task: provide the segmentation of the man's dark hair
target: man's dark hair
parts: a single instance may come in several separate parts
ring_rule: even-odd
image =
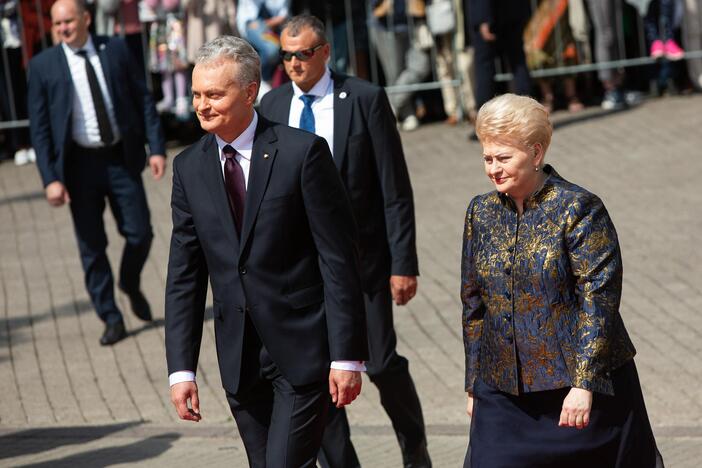
[[[306,14],[300,14],[290,18],[283,24],[282,31],[286,31],[290,36],[295,37],[300,34],[304,28],[310,28],[320,41],[324,44],[328,42],[324,24],[320,19],[312,15]]]

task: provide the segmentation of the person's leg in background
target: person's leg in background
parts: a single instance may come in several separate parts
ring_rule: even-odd
[[[690,50],[702,50],[702,0],[685,0],[684,6],[685,8],[683,17],[682,32],[682,39],[685,49]],[[696,89],[702,89],[702,58],[692,58],[687,60],[688,73],[691,81]]]
[[[392,299],[389,285],[379,291],[365,294],[365,300],[370,358],[366,364],[368,376],[380,393],[381,404],[390,418],[403,455],[403,465],[419,468],[428,468],[432,466],[427,449],[426,433],[420,401],[410,373],[407,359],[396,352],[397,339],[393,321]]]
[[[493,97],[495,92],[494,77],[496,72],[495,65],[495,61],[497,54],[496,43],[485,41],[477,30],[473,29],[471,32],[471,39],[474,46],[475,56],[476,108],[478,109]]]
[[[514,92],[519,95],[531,95],[531,80],[525,57],[523,40],[522,35],[524,28],[524,24],[513,24],[505,27],[497,33],[500,48],[503,52],[507,59],[513,76],[513,82]]]
[[[457,52],[457,65],[461,78],[461,92],[464,111],[466,112],[468,120],[473,123],[477,114],[475,91],[475,52],[472,46]]]
[[[115,218],[118,230],[126,240],[122,255],[119,276],[119,288],[129,296],[132,310],[137,317],[148,322],[152,319],[150,307],[140,288],[141,273],[149,253],[153,237],[152,228],[150,222],[150,214],[141,177],[139,174],[131,174],[121,162],[114,162],[107,167],[109,188],[108,197],[111,209]]]
[[[675,0],[659,0],[660,37],[663,42],[665,57],[669,60],[681,60],[684,56],[684,51],[675,40],[673,31],[675,19]]]
[[[443,82],[453,80],[455,69],[453,51],[453,33],[449,33],[435,37],[437,45],[436,66],[437,78]],[[447,117],[446,122],[450,125],[455,125],[458,121],[458,102],[457,89],[452,85],[444,83],[441,87],[441,92],[443,103],[444,111]]]
[[[259,98],[269,90],[275,69],[279,62],[279,53],[280,45],[277,36],[268,28],[262,19],[248,23],[246,28],[245,37],[259,54],[261,61],[261,75],[262,83]]]

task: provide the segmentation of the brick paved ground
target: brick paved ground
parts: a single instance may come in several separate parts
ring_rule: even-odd
[[[104,466],[122,464],[141,466],[245,466],[245,455],[224,400],[217,371],[212,327],[206,327],[199,377],[204,420],[197,425],[177,421],[169,404],[163,344],[163,295],[170,224],[168,203],[170,183],[146,181],[155,231],[153,249],[142,280],[158,321],[146,327],[130,314],[125,296],[118,296],[131,337],[113,348],[102,348],[97,341],[103,329],[87,299],[67,208],[52,209],[45,203],[35,168],[0,165],[0,466]],[[592,190],[603,198],[617,226],[623,250],[625,269],[622,314],[639,352],[637,362],[651,418],[668,467],[698,467],[702,451],[702,255],[699,248],[702,196],[700,177],[702,173],[702,96],[651,101],[632,111],[606,115],[591,109],[574,121],[567,115],[556,116],[559,124],[548,158],[563,176]],[[492,188],[482,173],[478,144],[465,141],[465,129],[433,125],[403,136],[415,190],[421,276],[419,294],[408,307],[395,310],[400,351],[409,358],[428,424],[430,451],[437,467],[459,467],[467,444],[467,419],[464,414],[463,363],[458,292],[460,239],[466,202],[474,195]],[[371,383],[366,382],[363,395],[349,410],[355,444],[365,467],[399,466],[399,450]],[[122,243],[108,214],[111,262],[117,266]]]

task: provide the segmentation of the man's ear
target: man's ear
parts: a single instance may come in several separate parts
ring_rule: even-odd
[[[252,82],[247,85],[246,89],[247,95],[247,101],[251,104],[255,103],[259,90],[260,85],[256,82]]]

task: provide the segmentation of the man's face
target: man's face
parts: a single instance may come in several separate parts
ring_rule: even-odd
[[[198,64],[193,68],[192,81],[193,107],[204,131],[218,135],[226,141],[232,141],[243,131],[250,122],[253,106],[259,86],[254,81],[243,87],[236,79],[239,64],[231,60],[222,59],[211,63]]]
[[[306,61],[303,61],[294,56],[288,61],[283,61],[286,72],[292,81],[296,83],[299,88],[306,92],[310,90],[324,74],[326,67],[326,63],[330,54],[330,45],[327,43],[316,49]],[[324,41],[317,37],[311,28],[306,27],[301,29],[297,36],[290,36],[287,29],[282,32],[281,39],[281,47],[283,51],[288,52],[310,51],[324,42]]]
[[[89,13],[86,10],[81,12],[76,4],[73,0],[59,0],[51,7],[52,35],[55,41],[63,42],[75,49],[83,47],[87,40],[89,34],[88,30],[91,20]]]

